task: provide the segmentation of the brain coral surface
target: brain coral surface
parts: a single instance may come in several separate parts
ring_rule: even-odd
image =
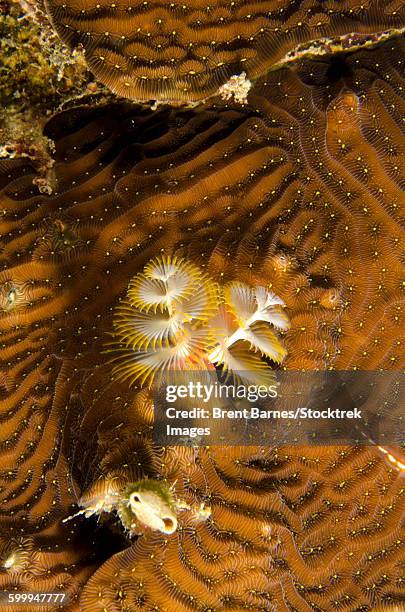
[[[105,345],[129,282],[156,256],[177,254],[217,281],[269,286],[286,304],[291,325],[284,339],[288,353],[283,365],[290,369],[400,369],[403,365],[403,234],[400,226],[404,178],[404,40],[394,38],[374,47],[331,56],[304,58],[258,79],[244,106],[214,98],[201,108],[163,108],[155,111],[123,101],[62,111],[51,119],[45,130],[56,146],[56,190],[50,195],[39,195],[29,160],[3,160],[0,166],[1,412],[0,468],[2,588],[41,591],[62,590],[70,594],[69,611],[135,611],[358,611],[403,609],[403,481],[400,470],[375,446],[337,447],[264,447],[158,448],[152,442],[153,409],[147,390],[136,389],[114,376]],[[293,2],[279,18],[282,3],[226,4],[214,7],[186,6],[184,19],[179,6],[152,2],[131,6],[130,27],[136,19],[153,29],[153,44],[144,37],[117,44],[111,34],[125,32],[122,6],[48,5],[58,29],[67,24],[70,40],[90,44],[89,62],[107,75],[105,66],[123,62],[134,70],[132,97],[155,95],[160,68],[150,68],[151,88],[140,86],[141,68],[126,55],[166,58],[167,48],[158,49],[160,27],[166,44],[168,27],[180,29],[169,41],[179,56],[180,70],[160,92],[166,96],[179,87],[181,71],[195,70],[196,78],[185,81],[196,97],[210,93],[238,68],[243,55],[257,76],[288,49],[281,44],[270,56],[271,35],[263,34],[263,45],[250,45],[249,38],[270,20],[274,27],[291,28],[298,40],[307,40],[318,26],[330,35],[339,32],[338,6],[356,19],[361,11],[357,2],[325,2],[305,29],[298,25],[303,8],[322,3]],[[167,483],[187,507],[178,516],[178,528],[171,534],[152,531],[130,541],[113,515],[68,518],[87,495],[106,495],[114,482],[134,482],[146,478]],[[399,2],[384,3],[384,23],[394,20]],[[110,69],[106,78],[122,93],[121,71]],[[361,22],[372,28],[376,2],[361,3],[371,17]],[[233,41],[234,23],[240,23],[241,41]],[[204,44],[209,62],[195,60]],[[222,58],[226,69],[206,71]],[[215,28],[219,45],[208,45]],[[105,64],[94,61],[98,53],[105,54]],[[192,59],[184,52],[193,41]]]
[[[83,45],[89,67],[99,79],[119,95],[136,100],[199,100],[211,95],[233,75],[246,72],[250,79],[264,74],[299,45],[310,46],[312,41],[325,40],[332,49],[335,38],[356,33],[354,37],[364,35],[374,36],[381,32],[403,26],[405,14],[403,2],[382,0],[300,0],[292,2],[284,0],[226,1],[185,0],[184,2],[119,0],[112,2],[108,0],[45,0],[46,10],[61,38],[74,48]]]

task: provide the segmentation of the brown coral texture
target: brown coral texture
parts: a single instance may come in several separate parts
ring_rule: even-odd
[[[231,76],[244,70],[257,80],[244,105],[214,97],[201,108],[163,108],[154,111],[122,100],[100,107],[80,107],[59,113],[47,125],[45,134],[56,142],[56,188],[51,195],[40,194],[33,183],[36,174],[27,159],[0,162],[1,401],[0,410],[1,589],[69,593],[69,610],[108,611],[357,611],[404,609],[403,544],[404,483],[400,467],[376,446],[330,447],[157,447],[152,442],[153,408],[148,390],[132,386],[114,370],[106,344],[127,301],[128,284],[156,257],[179,257],[202,282],[266,287],[285,303],[290,327],[282,337],[287,353],[282,366],[288,369],[397,370],[403,367],[403,231],[401,227],[405,148],[403,136],[405,44],[397,37],[371,48],[319,57],[304,57],[277,71],[265,72],[299,42],[348,33],[358,25],[362,33],[397,26],[401,8],[399,2],[241,2],[172,4],[159,2],[46,2],[61,37],[85,46],[89,67],[114,90],[131,98],[202,98],[213,93]],[[123,527],[130,511],[122,506],[121,522],[114,512],[116,495],[128,485],[147,479],[167,487],[147,493],[139,486],[127,493],[141,525],[148,521],[136,505],[146,498],[151,509],[158,498],[178,527],[139,530],[131,540]]]
[[[316,0],[300,0],[292,2],[284,0],[232,1],[216,0],[212,3],[201,0],[188,0],[180,3],[155,0],[144,1],[76,0],[68,2],[64,0],[45,0],[46,9],[60,37],[73,47],[84,46],[89,67],[100,80],[121,96],[137,100],[151,99],[177,101],[201,100],[214,93],[234,75],[246,72],[249,78],[257,78],[290,53],[295,47],[323,39],[331,46],[336,38],[356,33],[352,38],[368,35],[374,37],[384,31],[404,26],[404,3],[384,0],[330,0],[323,2]]]

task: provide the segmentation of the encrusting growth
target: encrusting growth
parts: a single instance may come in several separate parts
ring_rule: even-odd
[[[247,73],[243,72],[239,75],[235,75],[230,78],[226,83],[219,88],[218,93],[223,100],[231,100],[232,98],[237,102],[243,104],[247,103],[247,99],[248,93],[252,87],[252,83],[246,78],[246,74]]]
[[[101,94],[101,89],[90,78],[83,52],[80,48],[72,51],[62,42],[50,24],[43,9],[42,3],[35,0],[3,0],[0,4],[0,47],[1,51],[0,74],[0,159],[16,159],[24,157],[30,160],[38,173],[32,180],[41,193],[50,194],[56,186],[54,182],[53,163],[53,142],[43,135],[43,128],[52,113],[71,100],[91,95],[91,88]]]

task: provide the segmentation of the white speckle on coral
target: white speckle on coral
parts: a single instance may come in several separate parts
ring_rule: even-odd
[[[14,552],[4,561],[3,566],[5,569],[9,569],[13,567],[15,565],[16,561],[16,555]]]
[[[203,502],[196,508],[194,508],[193,515],[194,518],[197,523],[208,520],[211,516],[212,512],[211,506],[205,504],[205,502]]]
[[[252,82],[248,79],[245,72],[238,75],[234,75],[223,85],[219,88],[218,93],[223,100],[229,100],[233,98],[235,102],[242,104],[246,104],[248,94],[252,86]]]

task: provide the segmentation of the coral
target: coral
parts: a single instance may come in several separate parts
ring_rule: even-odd
[[[96,93],[102,94],[103,90],[94,83],[85,63],[83,52],[79,49],[71,51],[63,44],[53,30],[44,12],[33,2],[19,2],[12,0],[5,0],[0,11],[0,50],[1,54],[0,75],[0,158],[13,158],[26,157],[34,162],[38,173],[34,180],[40,192],[50,194],[55,187],[53,171],[53,142],[43,135],[43,127],[55,110],[72,99]]]
[[[402,453],[396,448],[399,463],[388,461],[384,446],[156,448],[152,440],[153,404],[147,389],[134,389],[114,376],[105,345],[130,283],[143,270],[161,270],[156,261],[185,261],[185,270],[226,288],[230,310],[248,328],[265,293],[253,294],[253,287],[263,287],[287,304],[290,326],[283,338],[288,352],[282,366],[288,369],[403,369],[403,265],[401,215],[404,144],[402,134],[405,42],[400,37],[368,49],[325,57],[303,58],[256,81],[244,105],[216,98],[200,109],[162,108],[154,111],[124,102],[66,110],[51,118],[44,135],[55,142],[55,187],[51,195],[40,194],[33,184],[37,169],[28,157],[0,162],[1,253],[0,258],[1,312],[0,485],[3,564],[0,585],[6,589],[65,590],[71,595],[70,609],[87,611],[104,610],[358,610],[403,607],[403,502]],[[116,477],[126,485],[147,480],[162,482],[182,504],[174,533],[148,530],[134,542],[125,536],[119,516],[103,509],[114,510],[116,496],[103,495]],[[62,520],[93,505],[101,502],[93,516]],[[17,550],[23,571],[17,573],[8,559]],[[133,284],[136,309],[141,305],[138,282]],[[382,410],[390,410],[390,396]],[[230,75],[241,72],[233,65]]]
[[[118,378],[151,385],[157,374],[162,375],[168,370],[213,370],[214,365],[230,375],[252,380],[263,384],[271,378],[271,370],[265,361],[266,357],[277,363],[281,363],[287,352],[271,326],[283,330],[289,329],[289,321],[282,309],[284,302],[273,293],[262,287],[251,288],[247,285],[239,282],[227,283],[223,288],[213,282],[196,266],[183,259],[162,256],[145,265],[144,271],[130,281],[126,299],[122,301],[117,309],[114,321],[114,342],[111,349],[119,355],[111,360],[117,363],[113,369]]]
[[[201,100],[213,94],[232,78],[243,73],[251,80],[264,74],[299,45],[320,39],[330,39],[329,44],[333,49],[340,46],[335,37],[344,37],[347,45],[356,45],[363,34],[375,40],[379,33],[403,26],[404,8],[402,3],[379,0],[329,0],[322,3],[316,0],[263,0],[256,2],[216,0],[212,3],[196,0],[183,3],[150,1],[112,2],[108,0],[86,1],[45,0],[46,9],[54,26],[62,39],[74,49],[81,45],[85,48],[87,63],[92,72],[116,94],[136,100],[161,100],[175,102]]]
[[[370,448],[346,450],[323,449],[319,458],[319,449],[290,449],[286,451],[248,448],[200,449],[186,453],[175,461],[168,451],[162,459],[163,472],[181,480],[188,503],[203,500],[211,505],[211,515],[201,522],[187,511],[180,515],[177,531],[170,536],[155,535],[143,536],[136,544],[114,556],[93,575],[84,590],[81,602],[84,611],[99,610],[115,601],[118,609],[200,610],[308,610],[373,609],[374,602],[403,605],[400,578],[402,536],[398,521],[404,508],[401,499],[402,482],[393,473],[389,474]]]

